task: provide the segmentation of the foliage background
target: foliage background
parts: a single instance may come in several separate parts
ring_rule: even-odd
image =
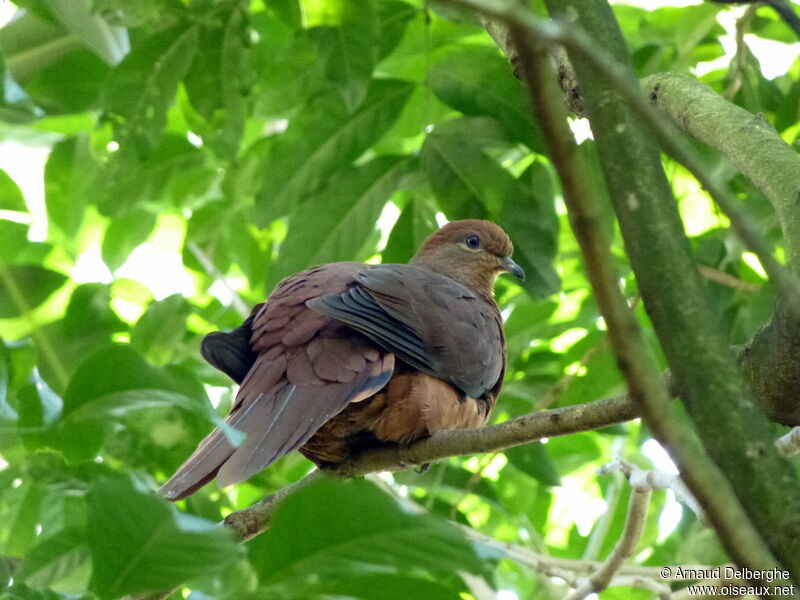
[[[232,328],[282,277],[314,264],[339,260],[405,262],[441,219],[490,218],[508,229],[528,278],[524,285],[501,278],[496,291],[506,319],[510,368],[495,422],[529,412],[611,396],[624,391],[565,213],[554,174],[517,79],[476,18],[443,5],[413,0],[141,0],[24,0],[17,17],[0,31],[0,139],[50,149],[44,171],[45,206],[24,197],[12,177],[0,173],[0,598],[109,598],[188,582],[193,598],[241,598],[269,593],[281,598],[477,598],[476,575],[503,599],[561,597],[563,584],[466,537],[456,524],[557,557],[595,560],[604,558],[621,534],[629,490],[622,479],[594,472],[618,453],[645,467],[666,462],[639,422],[538,442],[503,452],[444,460],[422,475],[410,471],[353,483],[323,481],[289,500],[270,531],[242,547],[212,525],[223,517],[304,476],[312,465],[294,454],[244,484],[225,490],[209,486],[174,509],[151,494],[227,410],[235,389],[199,358],[199,341],[207,331]],[[614,5],[640,77],[665,70],[692,73],[748,110],[764,114],[789,144],[798,138],[799,63],[770,80],[745,45],[727,56],[720,40],[731,9],[712,4],[652,9]],[[761,271],[684,168],[664,159],[675,195],[731,344],[744,343],[770,316],[775,298]],[[648,565],[683,563],[718,564],[727,560],[713,535],[662,491],[655,494],[636,563]],[[778,222],[762,195],[711,150],[699,147],[709,168],[719,171],[772,243],[781,245]],[[789,29],[766,6],[748,15],[749,40],[795,41]],[[615,234],[614,252],[629,298],[638,295],[622,243]],[[615,587],[600,597],[649,598],[653,592]],[[596,166],[592,140],[583,139],[580,151]],[[585,175],[604,193],[599,166]],[[643,309],[637,311],[647,335],[654,337]]]

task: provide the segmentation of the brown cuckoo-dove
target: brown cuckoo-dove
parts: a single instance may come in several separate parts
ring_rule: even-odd
[[[215,477],[222,487],[243,481],[295,449],[321,466],[339,463],[365,448],[383,443],[408,443],[446,429],[477,427],[486,422],[501,387],[505,368],[505,346],[501,317],[492,291],[497,274],[507,272],[524,279],[524,271],[511,259],[512,243],[500,227],[487,221],[467,220],[450,222],[426,239],[409,264],[369,265],[350,261],[317,266],[282,280],[265,303],[256,306],[243,325],[231,333],[211,333],[203,340],[203,357],[241,385],[226,422],[247,436],[236,448],[219,428],[212,432],[160,490],[170,501],[188,496]]]

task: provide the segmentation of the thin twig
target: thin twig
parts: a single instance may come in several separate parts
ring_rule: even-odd
[[[758,4],[750,4],[742,17],[739,18],[736,23],[736,52],[733,60],[734,64],[734,68],[733,75],[730,82],[723,95],[727,100],[732,101],[735,96],[741,87],[748,67],[747,63],[750,52],[745,40],[745,35],[749,29],[758,7]]]
[[[693,511],[702,522],[707,521],[702,508],[678,475],[672,474],[657,470],[644,470],[633,464],[620,458],[616,459],[597,470],[599,474],[606,474],[616,471],[622,472],[629,481],[643,481],[654,490],[669,490],[673,492],[677,500]]]
[[[752,4],[757,7],[762,2],[772,7],[778,15],[790,28],[800,38],[800,19],[794,12],[790,3],[785,0],[711,0],[719,4],[730,4],[734,5],[745,4]]]
[[[210,258],[195,242],[189,241],[187,245],[189,249],[208,274],[220,281],[223,285],[231,294],[231,304],[236,312],[245,318],[249,315],[250,310],[244,301],[227,279],[224,274],[219,271]]]
[[[794,427],[786,434],[777,439],[775,442],[779,452],[786,457],[792,456],[800,454],[800,427]]]
[[[568,596],[566,600],[582,600],[592,593],[598,593],[607,588],[628,559],[633,556],[644,529],[647,517],[647,510],[649,506],[652,489],[644,480],[631,481],[633,489],[630,499],[625,524],[622,535],[609,556],[603,563],[584,583]]]
[[[701,274],[705,278],[721,285],[745,292],[752,293],[759,291],[760,287],[755,284],[745,282],[723,271],[704,265],[699,265],[699,270]]]

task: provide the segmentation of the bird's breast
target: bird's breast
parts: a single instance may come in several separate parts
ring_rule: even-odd
[[[320,465],[340,463],[366,449],[390,443],[408,444],[443,430],[472,428],[484,425],[488,419],[495,398],[477,399],[466,396],[449,383],[417,371],[397,372],[384,388],[367,400],[351,404],[325,424],[300,450],[307,458]]]

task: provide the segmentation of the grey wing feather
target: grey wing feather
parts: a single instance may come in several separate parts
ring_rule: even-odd
[[[391,377],[393,370],[390,365],[384,364],[375,375],[365,370],[355,381],[340,384],[289,386],[276,395],[273,402],[256,401],[250,406],[251,414],[243,413],[230,421],[232,425],[247,434],[245,442],[231,454],[219,470],[217,477],[218,484],[223,487],[243,481],[264,469],[281,457],[303,446],[325,422],[338,413],[353,400],[365,395],[371,395],[384,387]]]
[[[430,353],[421,337],[411,328],[401,321],[390,316],[376,301],[373,297],[359,287],[353,287],[345,293],[321,296],[307,302],[308,306],[314,310],[343,322],[362,332],[385,349],[395,354],[411,366],[434,376],[438,370],[438,361]]]
[[[232,446],[222,431],[215,429],[160,490],[161,495],[171,500],[178,500],[191,494],[215,477],[222,488],[245,480],[269,466],[279,458],[305,444],[322,425],[351,402],[371,395],[383,388],[392,376],[394,361],[392,355],[387,355],[350,382],[322,385],[287,385],[269,394],[260,394],[229,416],[225,421],[247,436],[243,444],[237,448]]]
[[[466,287],[452,279],[429,270],[411,265],[378,265],[355,274],[355,284],[342,293],[323,296],[307,301],[307,307],[350,325],[416,369],[452,383],[468,395],[476,398],[495,391],[503,372],[504,346],[500,316],[496,306],[477,296]]]

